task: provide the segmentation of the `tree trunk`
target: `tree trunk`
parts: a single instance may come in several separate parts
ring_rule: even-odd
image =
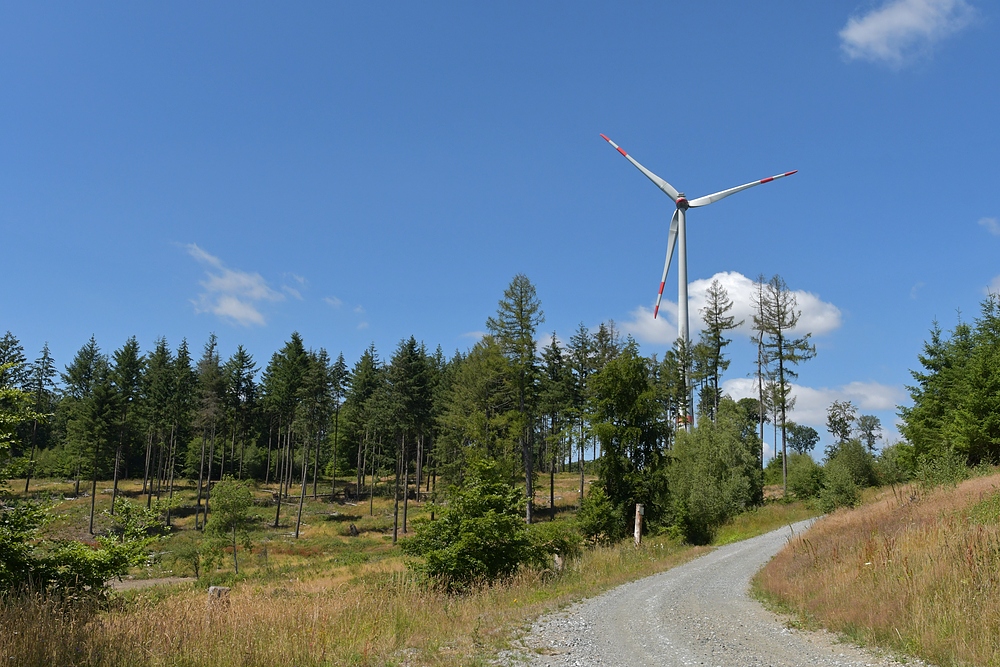
[[[415,501],[419,502],[420,498],[420,491],[422,476],[423,445],[424,441],[424,437],[422,433],[418,438],[417,447],[415,481]]]
[[[89,530],[90,534],[94,535],[94,520],[96,497],[96,492],[98,468],[99,441],[95,441],[93,463],[93,476],[90,513]]]
[[[265,480],[264,482],[265,486],[268,484],[270,475],[272,442],[273,430],[273,423],[269,424],[267,458],[265,468]]]
[[[203,428],[201,443],[199,473],[197,489],[196,511],[195,520],[195,530],[201,529],[199,521],[201,510],[205,456],[206,442],[207,438],[205,433],[206,429]]]
[[[320,436],[319,431],[317,431],[316,438],[312,485],[313,487],[312,492],[312,496],[315,501],[317,498],[317,480],[319,459],[320,441]]]
[[[336,499],[336,490],[337,472],[336,468],[337,464],[338,448],[339,406],[338,404],[335,414],[335,430],[333,443],[332,464],[331,502]]]
[[[396,458],[396,465],[394,491],[394,517],[392,543],[395,545],[397,543],[398,533],[399,505],[399,493],[400,471],[402,455],[402,447],[400,453]]]
[[[34,463],[33,460],[36,447],[36,437],[38,421],[36,418],[33,422],[32,435],[32,442],[31,453],[28,460],[26,475],[25,491],[24,492],[26,498],[27,496]]]
[[[303,442],[302,446],[303,450],[302,455],[301,487],[298,511],[296,522],[295,539],[299,539],[302,512],[303,508],[306,489],[308,462],[308,450],[309,438],[303,438]]]
[[[408,499],[409,497],[409,479],[408,475],[409,471],[408,460],[408,454],[405,437],[404,435],[403,440],[402,452],[404,487],[403,518],[403,534],[407,534]]]
[[[234,564],[235,574],[239,575],[238,574],[238,569],[237,546],[237,537],[236,526],[234,522],[233,529],[233,543],[232,541],[233,548]]]
[[[169,527],[171,518],[171,508],[174,485],[174,473],[176,465],[175,461],[176,451],[176,424],[171,429],[170,448],[168,459],[169,465],[168,492],[168,500],[165,525]]]

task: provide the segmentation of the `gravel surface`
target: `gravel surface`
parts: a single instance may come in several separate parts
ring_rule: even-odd
[[[599,666],[618,667],[699,665],[727,667],[744,666],[865,666],[894,667],[904,663],[838,641],[833,634],[787,628],[785,621],[748,596],[749,579],[785,545],[791,534],[805,530],[810,522],[806,521],[745,541],[725,546],[687,564],[623,586],[540,619],[523,640],[523,650],[503,656],[502,664],[545,666]],[[906,664],[923,664],[909,659]]]

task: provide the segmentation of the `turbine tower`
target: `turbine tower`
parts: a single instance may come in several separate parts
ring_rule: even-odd
[[[678,253],[678,338],[682,339],[686,346],[690,345],[689,330],[686,226],[686,213],[688,209],[709,205],[743,190],[795,174],[797,170],[787,172],[690,200],[686,199],[684,193],[678,191],[670,184],[647,169],[609,138],[601,133],[604,139],[674,201],[676,208],[671,219],[668,235],[666,257],[654,311],[654,320],[657,316],[667,275],[674,249],[676,244]],[[685,428],[689,427],[687,421],[691,414],[690,405],[685,407]],[[689,404],[691,400],[691,386],[686,386],[686,392]],[[688,374],[685,368],[684,378],[686,385]]]

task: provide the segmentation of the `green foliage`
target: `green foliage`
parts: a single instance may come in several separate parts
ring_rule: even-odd
[[[875,486],[878,482],[875,466],[875,460],[859,439],[851,439],[837,445],[831,453],[830,462],[845,468],[849,473],[854,484],[860,488]]]
[[[577,514],[577,520],[580,530],[587,539],[593,542],[601,544],[611,544],[625,537],[627,524],[626,520],[622,513],[622,508],[614,505],[600,486],[594,485],[585,497]]]
[[[553,556],[557,555],[564,559],[577,558],[582,552],[583,540],[581,534],[572,523],[565,521],[546,521],[530,525],[528,532],[532,547],[532,554],[535,566],[542,568],[552,567]]]
[[[794,453],[789,456],[788,471],[788,490],[799,499],[807,499],[817,496],[822,489],[823,475],[823,469],[807,454]]]
[[[879,484],[892,486],[909,481],[915,474],[918,466],[911,446],[904,443],[896,443],[882,449],[875,463],[875,469]]]
[[[671,514],[666,471],[669,461],[664,450],[667,432],[660,416],[661,412],[652,378],[650,362],[639,355],[635,342],[630,340],[623,350],[592,377],[595,407],[593,428],[602,445],[603,455],[600,460],[600,482],[607,499],[616,510],[611,515],[621,517],[624,523],[620,530],[609,531],[615,535],[631,532],[635,504],[640,503],[645,507],[645,521],[651,532],[670,523]]]
[[[786,426],[787,444],[790,449],[799,454],[806,454],[814,449],[820,438],[819,433],[812,427],[787,422]]]
[[[259,520],[251,512],[253,505],[253,494],[248,482],[237,480],[230,475],[226,475],[211,488],[211,504],[212,512],[206,526],[206,534],[217,551],[231,547],[233,551],[234,569],[238,575],[237,545],[242,545],[246,550],[252,547],[252,534]]]
[[[140,504],[134,503],[125,498],[119,497],[114,504],[115,512],[113,516],[108,512],[103,513],[115,520],[110,532],[119,542],[137,541],[156,536],[162,534],[166,528],[159,517],[160,513],[155,509],[149,509]]]
[[[123,575],[132,567],[144,561],[153,538],[132,536],[135,531],[116,537],[97,537],[97,548],[73,541],[45,540],[38,531],[49,518],[45,507],[32,503],[21,502],[4,505],[0,511],[0,595],[28,591],[53,593],[62,596],[100,596],[106,593],[106,583],[109,579]]]
[[[1000,296],[991,293],[981,304],[980,315],[972,325],[960,322],[946,337],[936,322],[919,358],[922,370],[910,372],[916,382],[909,390],[913,406],[900,408],[901,432],[913,447],[918,458],[941,456],[952,450],[965,457],[967,463],[973,465],[983,461],[1000,462]]]
[[[774,457],[769,460],[764,470],[764,484],[769,485],[781,485],[783,482],[783,457],[780,451]]]
[[[490,461],[479,461],[472,464],[465,477],[463,484],[453,489],[448,505],[442,507],[437,520],[415,523],[416,535],[400,543],[405,554],[422,557],[413,567],[451,589],[461,589],[476,582],[491,582],[514,573],[523,564],[538,559],[522,515],[523,498],[519,491],[504,480],[497,465]]]
[[[924,488],[928,489],[938,486],[954,486],[970,477],[970,471],[966,464],[966,457],[954,450],[948,450],[938,455],[926,455],[921,458],[915,476],[916,481]]]
[[[824,485],[819,496],[819,502],[821,509],[825,512],[830,512],[840,507],[854,507],[860,500],[860,491],[855,483],[851,472],[848,466],[834,459],[825,466],[824,473]]]
[[[724,399],[720,404],[716,423],[703,419],[692,433],[679,433],[674,451],[675,461],[668,471],[671,492],[674,500],[674,520],[688,541],[695,543],[706,543],[710,541],[716,529],[731,517],[761,503],[763,499],[762,486],[763,481],[757,458],[757,437],[743,433],[739,407],[730,399]]]

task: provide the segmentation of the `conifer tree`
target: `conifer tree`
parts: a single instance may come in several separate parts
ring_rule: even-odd
[[[30,393],[34,415],[33,415],[30,439],[31,448],[26,469],[25,494],[27,496],[34,466],[34,457],[39,440],[48,440],[41,437],[40,429],[51,416],[55,409],[56,387],[54,380],[58,372],[46,341],[38,359],[30,366],[26,389]]]
[[[783,482],[787,494],[787,462],[786,417],[790,401],[790,380],[798,376],[793,367],[816,356],[816,348],[809,342],[811,332],[795,338],[794,331],[802,312],[797,309],[796,297],[788,288],[784,280],[775,274],[762,290],[762,300],[759,305],[761,316],[755,315],[754,326],[761,332],[763,353],[775,366],[775,382],[777,386],[777,402],[780,414],[783,464]]]
[[[496,316],[488,318],[486,325],[489,332],[493,335],[511,366],[512,381],[515,389],[520,420],[519,426],[519,440],[525,473],[526,505],[526,523],[532,522],[534,460],[533,449],[533,388],[537,378],[537,369],[535,347],[535,335],[538,325],[544,322],[544,315],[534,286],[524,274],[517,274],[512,280],[499,303]]]

